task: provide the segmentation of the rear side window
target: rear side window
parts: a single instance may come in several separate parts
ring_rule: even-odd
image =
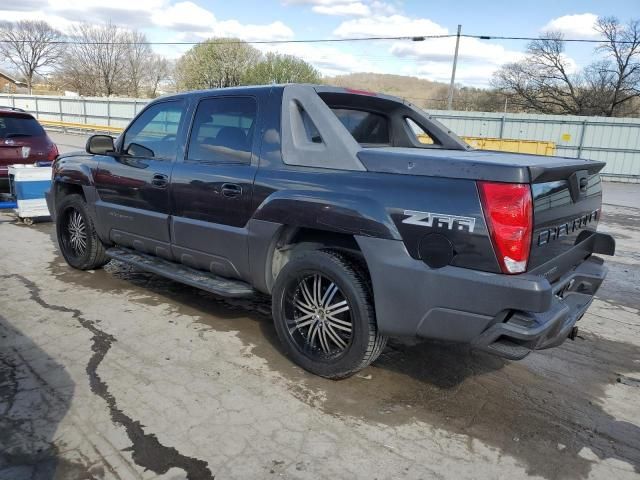
[[[205,163],[250,163],[253,138],[255,128],[257,107],[254,97],[220,97],[202,100],[198,105],[191,132],[187,157],[187,161]]]
[[[412,136],[415,139],[420,143],[426,145],[432,145],[436,144],[432,136],[427,133],[423,128],[410,118],[406,117],[405,120]]]
[[[45,132],[41,125],[33,117],[27,116],[8,116],[0,116],[0,138],[27,137],[45,136]]]
[[[377,113],[360,110],[337,108],[332,108],[334,113],[351,134],[356,141],[361,144],[390,144],[389,125],[387,117]]]

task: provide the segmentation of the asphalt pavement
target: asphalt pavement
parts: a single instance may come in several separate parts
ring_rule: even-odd
[[[394,339],[375,363],[356,376],[337,382],[311,376],[282,355],[272,323],[268,299],[226,300],[113,261],[101,270],[82,272],[70,269],[58,253],[53,225],[45,222],[28,227],[7,214],[0,215],[0,449],[0,479],[271,479],[410,479],[451,478],[638,479],[640,475],[640,204],[636,202],[640,185],[620,187],[606,182],[602,229],[617,237],[617,256],[606,259],[610,272],[589,311],[580,322],[580,337],[552,350],[536,352],[519,362],[506,361],[459,345]],[[82,148],[83,137],[52,134],[62,150]]]

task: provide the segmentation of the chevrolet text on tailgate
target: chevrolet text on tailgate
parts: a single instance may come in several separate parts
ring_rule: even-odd
[[[576,322],[583,316],[607,273],[599,254],[614,255],[615,243],[611,236],[596,232],[601,209],[601,162],[474,150],[424,112],[395,97],[323,86],[290,85],[234,88],[184,93],[152,101],[117,139],[97,134],[87,141],[86,151],[63,155],[54,163],[52,188],[47,199],[56,221],[58,244],[68,264],[83,271],[100,267],[112,258],[228,298],[250,296],[260,292],[271,296],[274,324],[286,353],[298,364],[316,374],[331,378],[344,378],[367,366],[382,352],[388,336],[411,336],[469,343],[475,347],[511,359],[521,359],[533,350],[554,347],[577,334]]]

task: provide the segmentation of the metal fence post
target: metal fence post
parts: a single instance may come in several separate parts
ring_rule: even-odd
[[[506,115],[503,114],[502,118],[501,116],[501,122],[499,134],[499,138],[502,139],[503,137],[505,124],[506,122]]]
[[[110,98],[107,98],[107,126],[111,126],[111,102]]]
[[[577,158],[580,159],[581,157],[584,141],[586,128],[587,124],[587,120],[586,119],[582,121],[578,148],[577,151]]]
[[[12,108],[15,108],[15,95],[12,95],[11,98],[12,104]]]
[[[36,96],[34,97],[35,101],[35,111],[36,117],[40,118],[39,117],[38,102],[38,97]]]
[[[62,101],[62,97],[58,97],[59,114],[60,118],[60,122],[63,122],[63,114]]]
[[[86,103],[86,98],[83,97],[82,99],[83,113],[84,123],[86,124],[88,123]]]

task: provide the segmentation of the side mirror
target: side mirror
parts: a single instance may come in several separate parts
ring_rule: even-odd
[[[91,154],[103,155],[115,152],[114,138],[108,135],[93,135],[87,140],[86,147],[86,151]]]
[[[130,143],[126,150],[126,154],[134,157],[138,157],[151,158],[155,156],[154,151],[142,145],[135,143]]]

